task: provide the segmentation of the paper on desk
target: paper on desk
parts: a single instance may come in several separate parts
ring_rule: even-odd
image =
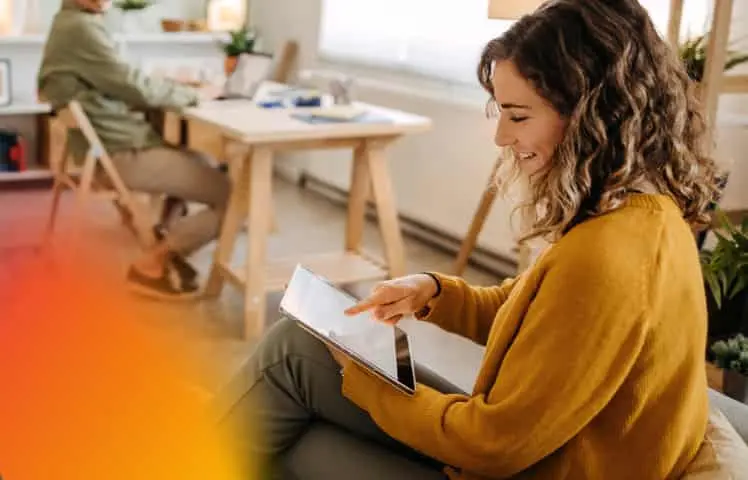
[[[352,105],[331,105],[333,106],[303,108],[303,113],[314,117],[335,120],[348,121],[353,120],[366,113],[366,109]]]

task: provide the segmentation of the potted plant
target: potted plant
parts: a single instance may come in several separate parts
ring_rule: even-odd
[[[222,48],[226,56],[224,65],[226,76],[230,76],[236,68],[238,62],[239,56],[245,53],[253,53],[256,42],[257,36],[255,31],[245,26],[238,30],[228,32],[229,34],[229,41],[222,44]]]
[[[748,218],[743,219],[742,224],[736,225],[729,221],[723,211],[717,210],[715,212],[721,226],[713,231],[716,237],[716,244],[713,249],[701,253],[702,271],[708,292],[707,299],[709,314],[709,340],[718,340],[739,333],[748,335]]]
[[[681,45],[679,49],[679,53],[689,76],[694,82],[700,82],[703,77],[704,68],[706,61],[707,33],[688,40]],[[728,49],[724,70],[727,71],[743,63],[748,62],[748,54],[734,51]]]
[[[722,389],[725,394],[739,401],[744,403],[748,402],[748,338],[741,334],[735,336],[726,340],[721,340],[714,343],[711,348],[714,363],[723,370],[723,384]]]
[[[140,31],[139,24],[143,23],[142,13],[148,8],[154,4],[154,0],[119,0],[114,2],[114,6],[120,10],[122,14],[121,30],[125,33],[132,33]]]

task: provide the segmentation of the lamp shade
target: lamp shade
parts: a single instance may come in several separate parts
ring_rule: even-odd
[[[489,0],[489,8],[488,17],[492,19],[508,19],[506,20],[517,19],[523,15],[531,13],[541,5],[546,0]]]
[[[13,17],[14,13],[13,8],[13,0],[0,0],[0,35],[8,35],[12,33],[13,25]]]
[[[210,0],[208,6],[207,25],[209,30],[218,32],[223,31],[234,31],[240,29],[247,21],[247,9],[246,0]]]

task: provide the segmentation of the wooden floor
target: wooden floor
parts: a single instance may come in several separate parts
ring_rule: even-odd
[[[313,253],[342,247],[345,229],[346,211],[322,196],[277,178],[273,187],[278,229],[269,241],[268,254],[273,257]],[[214,301],[186,304],[158,302],[138,299],[158,313],[159,323],[156,327],[185,339],[199,339],[218,346],[239,342],[243,333],[243,296],[228,284],[222,296]],[[35,255],[42,236],[51,197],[49,191],[39,190],[0,192],[0,284],[4,277],[12,277],[14,268]],[[422,362],[439,371],[459,385],[470,389],[482,350],[469,342],[436,331],[435,327],[414,322],[405,326],[412,334],[417,357]],[[109,203],[101,202],[90,206],[85,235],[105,250],[113,268],[123,277],[129,264],[139,251],[135,239],[120,225],[117,213]],[[450,271],[455,257],[406,237],[407,270],[414,273],[426,270]],[[364,235],[364,248],[382,256],[381,243],[376,225],[368,222]],[[214,248],[213,243],[190,258],[205,278]],[[464,276],[471,282],[484,285],[495,284],[500,278],[469,268]],[[271,323],[276,320],[280,293],[269,296],[266,319]],[[73,197],[63,198],[59,235],[64,238],[67,228],[65,213],[71,209]],[[354,293],[364,296],[373,284],[356,284],[348,286]],[[240,264],[243,260],[243,250],[239,248],[231,263]],[[245,237],[240,237],[237,244],[241,245]]]

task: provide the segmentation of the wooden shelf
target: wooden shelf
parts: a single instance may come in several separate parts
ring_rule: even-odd
[[[722,80],[721,92],[727,94],[740,94],[748,92],[748,75],[725,75]]]
[[[31,169],[23,172],[0,172],[0,184],[5,183],[53,179],[52,171],[40,169]]]
[[[215,43],[221,40],[228,39],[228,34],[217,32],[153,32],[149,33],[114,34],[114,38],[116,42],[123,42],[128,44],[141,43],[170,43],[193,44],[208,44]],[[46,42],[47,34],[23,34],[19,35],[0,36],[0,45],[7,46],[20,45],[42,45]]]
[[[131,44],[140,43],[172,43],[195,44],[216,44],[220,41],[228,38],[228,34],[209,32],[156,32],[154,33],[122,34],[115,34],[115,41]]]
[[[23,115],[45,114],[51,112],[51,106],[45,103],[35,102],[16,102],[9,105],[0,107],[0,116]]]
[[[316,254],[298,258],[289,258],[269,261],[266,270],[266,292],[273,292],[282,291],[290,279],[297,264],[301,264],[316,273],[328,279],[336,284],[343,284],[364,281],[382,280],[388,277],[388,271],[378,262],[350,252],[342,252],[340,253],[332,253]],[[245,273],[225,265],[222,265],[226,279],[239,286],[245,286]]]
[[[21,35],[12,35],[0,36],[0,45],[42,45],[46,40],[46,34],[23,34]]]

